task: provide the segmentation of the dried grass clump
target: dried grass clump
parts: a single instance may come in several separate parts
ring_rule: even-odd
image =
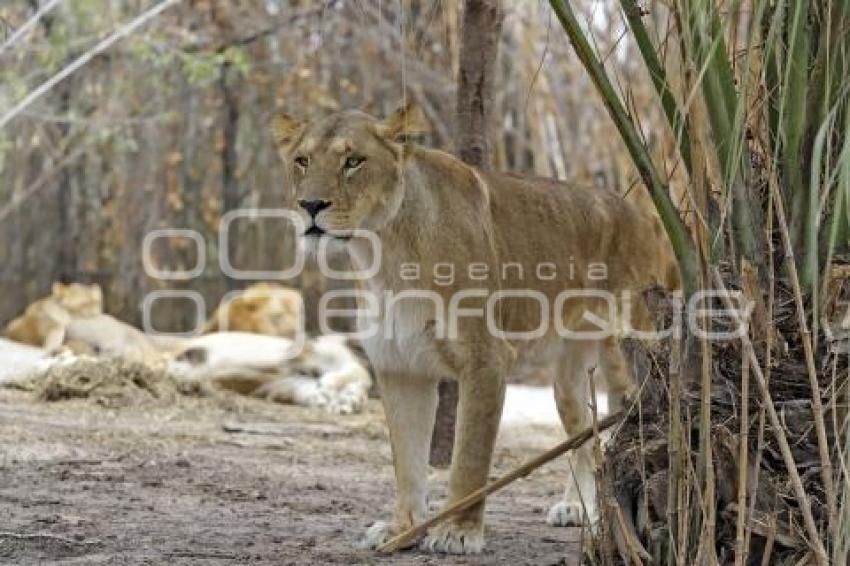
[[[640,398],[604,454],[601,492],[610,494],[605,523],[611,526],[609,540],[598,540],[590,547],[594,561],[606,561],[605,554],[618,556],[625,564],[635,563],[633,555],[651,557],[648,563],[661,564],[670,555],[670,516],[677,517],[679,544],[686,543],[688,548],[700,547],[698,526],[705,516],[698,473],[701,405],[699,383],[684,384],[681,392],[682,442],[673,446],[670,435],[670,340],[654,350],[631,348],[642,385]],[[714,547],[719,564],[734,563],[738,546],[744,550],[739,560],[745,564],[814,564],[800,507],[772,427],[757,393],[746,395],[747,411],[742,411],[742,392],[756,388],[752,383],[745,388],[741,378],[750,375],[744,368],[741,341],[713,342],[711,354],[711,450],[716,490],[712,512],[716,518]],[[818,530],[825,533],[830,530],[818,443],[812,417],[811,392],[795,314],[792,289],[780,282],[776,288],[772,358],[768,364],[765,340],[754,345],[768,381],[774,407],[779,416]],[[822,340],[816,353],[818,376],[830,446],[837,452],[836,432],[848,415],[848,356],[839,355],[840,344]],[[670,455],[678,450],[686,465],[681,474],[678,493],[670,509]],[[832,300],[845,301],[850,297],[850,278],[833,283],[839,287]],[[742,493],[747,509],[740,533],[737,526]],[[742,287],[732,274],[723,276],[729,289]],[[659,322],[659,327],[669,328],[669,312]],[[746,427],[741,427],[741,414],[747,415]],[[740,491],[741,479],[746,478],[746,490]],[[839,454],[832,453],[832,462],[840,462]],[[746,443],[746,455],[742,458],[741,443]],[[671,554],[681,554],[681,547]]]
[[[51,402],[72,399],[87,399],[104,406],[114,408],[152,404],[166,404],[174,402],[180,393],[180,386],[169,374],[140,363],[130,362],[117,358],[79,360],[66,364],[55,365],[46,371],[36,385],[36,396],[39,400]]]

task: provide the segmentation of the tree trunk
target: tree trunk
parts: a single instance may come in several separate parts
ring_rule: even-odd
[[[491,167],[491,132],[493,97],[493,86],[501,28],[504,15],[500,0],[466,0],[464,7],[458,76],[457,101],[457,126],[455,137],[458,156],[468,164],[485,169]],[[440,385],[437,417],[431,446],[430,461],[434,467],[446,467],[451,463],[458,396],[457,382],[444,380]]]
[[[491,134],[494,79],[500,34],[504,15],[499,0],[467,0],[464,8],[459,72],[458,70],[456,144],[459,157],[467,163],[485,169],[491,166]]]
[[[237,161],[237,140],[239,116],[239,104],[238,95],[229,81],[230,75],[230,63],[225,63],[221,68],[219,81],[224,103],[223,130],[223,144],[221,150],[222,172],[222,215],[239,208],[241,199],[240,188],[236,177]],[[236,233],[230,233],[228,239],[228,250],[224,251],[228,256],[233,265],[237,265],[237,258],[239,257],[238,240]],[[238,281],[226,275],[225,279],[227,287],[231,291],[237,288]]]

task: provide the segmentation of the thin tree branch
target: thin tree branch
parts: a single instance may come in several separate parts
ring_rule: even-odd
[[[27,21],[11,34],[0,46],[0,57],[5,50],[11,47],[21,39],[35,27],[43,16],[63,0],[51,0],[40,7],[38,11]],[[2,20],[5,25],[8,25],[8,21]]]
[[[164,0],[156,6],[144,12],[129,23],[124,25],[101,41],[94,47],[83,54],[37,88],[23,99],[17,105],[0,117],[0,128],[2,128],[39,98],[48,92],[66,78],[84,66],[96,56],[108,49],[117,42],[130,34],[165,10],[176,4],[182,0]]]

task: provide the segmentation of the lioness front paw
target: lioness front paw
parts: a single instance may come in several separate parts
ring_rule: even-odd
[[[326,408],[331,401],[331,397],[327,392],[317,388],[311,388],[311,389],[298,392],[295,400],[297,404],[308,407],[319,408]]]
[[[342,415],[348,415],[361,412],[368,398],[367,394],[361,394],[358,392],[345,389],[338,393],[335,397],[331,397],[324,409],[331,414]]]
[[[377,521],[368,527],[362,538],[358,541],[358,547],[366,549],[374,549],[376,548],[388,540],[392,535],[390,526],[387,522],[381,521]]]
[[[458,523],[450,521],[431,529],[419,547],[426,551],[453,554],[479,554],[483,549],[484,545],[483,526],[466,523]]]
[[[595,513],[592,509],[586,509],[590,516],[585,515],[585,510],[580,502],[570,502],[562,500],[552,506],[547,515],[547,524],[559,527],[568,527],[593,526],[596,520]]]
[[[409,529],[411,525],[405,524],[402,525],[394,522],[390,523],[382,521],[378,521],[368,527],[362,538],[358,541],[358,547],[366,549],[375,549],[384,543],[396,536]],[[401,548],[408,548],[416,544],[413,542]]]
[[[324,408],[327,413],[333,415],[350,415],[359,412],[358,411],[355,405],[344,399],[336,399],[329,402]]]

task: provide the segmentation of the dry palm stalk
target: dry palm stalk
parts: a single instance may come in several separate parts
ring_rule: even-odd
[[[773,196],[785,253],[785,261],[793,291],[799,328],[812,395],[812,410],[821,463],[821,473],[826,497],[828,520],[833,537],[837,539],[835,530],[838,524],[838,518],[836,505],[837,499],[832,473],[832,467],[821,400],[820,390],[814,358],[811,333],[807,325],[805,308],[790,236],[785,214],[783,201],[774,177],[771,176],[768,183]]]
[[[770,236],[773,232],[773,196],[769,193],[768,198],[767,213],[766,240],[768,248],[768,263],[767,270],[768,280],[767,321],[773,321],[775,315],[776,289],[773,240]],[[756,506],[762,456],[764,445],[764,438],[766,409],[763,403],[759,408],[756,448],[755,454],[753,485],[748,510],[750,517],[754,515]],[[765,381],[768,386],[770,385],[773,362],[774,339],[779,336],[779,330],[767,332],[765,350]],[[744,549],[749,549],[751,536],[750,520],[745,525]],[[746,352],[741,353],[746,357]]]
[[[715,517],[716,510],[714,503],[716,497],[714,460],[712,447],[711,426],[711,403],[712,399],[711,382],[711,355],[706,336],[702,336],[700,341],[702,364],[702,373],[700,397],[700,428],[701,436],[699,477],[702,488],[702,522],[700,548],[698,554],[704,554],[706,560],[709,565],[717,565],[717,560],[715,545],[716,538]],[[709,322],[704,318],[703,324]]]
[[[713,456],[711,431],[712,371],[711,363],[712,359],[707,337],[704,333],[700,339],[702,374],[700,393],[700,456],[702,460],[700,464],[700,473],[703,486],[703,499],[702,512],[703,518],[701,542],[700,546],[705,549],[706,557],[709,565],[717,565],[717,559],[715,547],[716,536],[715,521],[715,474]],[[706,249],[702,248],[700,253],[704,270],[708,268],[705,255]],[[704,329],[711,322],[704,312],[702,324]]]
[[[850,462],[850,430],[845,430],[846,447],[843,452],[844,456],[838,459],[844,481],[844,486],[841,507],[843,511],[843,515],[840,519],[845,527],[837,529],[839,533],[844,533],[834,542],[834,564],[848,564],[848,551],[850,551],[850,534],[847,527],[850,523],[850,471],[847,466]],[[833,410],[833,415],[835,430],[835,437],[840,446],[841,439],[838,422],[838,415],[835,405],[837,403],[836,398],[839,394],[836,383],[838,355],[834,355],[832,368]],[[846,411],[850,403],[850,382],[845,382],[845,390],[844,394],[848,398],[844,400],[845,414],[843,421],[847,424]]]
[[[589,368],[588,373],[588,379],[591,422],[593,433],[593,456],[595,471],[594,477],[597,487],[597,500],[603,502],[608,501],[608,492],[611,486],[604,463],[601,447],[601,442],[597,407],[594,368]],[[600,522],[597,538],[600,542],[600,552],[603,566],[614,565],[611,541],[613,534],[611,527],[611,507],[605,507],[607,521]]]
[[[746,496],[747,492],[749,439],[749,417],[748,413],[749,403],[749,366],[746,359],[746,352],[742,350],[741,403],[738,474],[738,493],[736,525],[735,566],[743,566],[747,561],[747,548],[745,544],[745,525],[747,518],[747,507]]]
[[[837,379],[838,354],[834,354],[832,358],[831,371],[831,389],[832,393],[830,403],[830,412],[832,416],[833,435],[839,445],[842,437],[842,427],[838,421],[846,422],[847,418],[847,409],[849,404],[845,401],[842,413],[839,404],[838,397],[840,394],[840,390]],[[843,458],[839,457],[839,475],[844,478],[846,485],[850,486],[850,472]],[[850,383],[846,383],[845,386],[850,394]],[[845,452],[845,457],[850,457],[850,452]]]
[[[618,544],[621,556],[626,563],[632,563],[639,566],[643,566],[643,560],[651,561],[652,558],[640,542],[634,530],[634,526],[626,518],[620,506],[615,497],[608,497],[608,508],[613,515],[615,520],[612,525],[612,529],[615,533],[615,540]]]
[[[647,483],[646,458],[646,449],[644,432],[642,395],[642,391],[639,390],[636,396],[636,405],[638,421],[638,441],[639,451],[638,466],[641,484],[646,487]],[[649,503],[649,490],[641,489],[639,506],[645,520],[644,524],[639,523],[639,527],[644,534],[649,532],[650,528],[649,524],[650,520]]]
[[[776,531],[776,521],[775,516],[771,515],[769,518],[768,529],[766,536],[766,540],[762,558],[761,566],[769,566],[775,539]]]
[[[756,355],[748,335],[744,334],[741,338],[742,344],[747,354],[752,371],[757,383],[772,426],[776,439],[802,514],[805,529],[809,538],[809,544],[813,550],[818,564],[827,565],[828,561],[826,551],[817,529],[806,492],[804,488],[789,444],[772,399]],[[720,291],[727,291],[718,269],[714,268],[712,272],[715,284]],[[737,312],[728,295],[722,295],[722,299],[727,309],[732,313]]]
[[[698,553],[704,555],[708,565],[717,564],[717,559],[714,543],[716,539],[715,519],[715,507],[711,502],[715,501],[715,474],[712,451],[711,424],[712,412],[711,408],[712,396],[712,352],[704,332],[699,340],[701,371],[700,389],[699,464],[698,475],[703,494],[701,534]],[[708,218],[709,186],[706,182],[706,177],[702,157],[698,156],[695,163],[699,166],[697,173],[691,176],[695,181],[694,191],[691,193],[692,203],[700,218]],[[706,275],[709,266],[710,246],[706,222],[695,222],[693,227],[702,273]],[[706,312],[702,312],[700,322],[703,329],[708,329],[711,322]],[[707,287],[707,280],[703,280],[702,284]]]
[[[670,532],[670,542],[666,559],[667,564],[676,564],[678,534],[681,530],[678,522],[683,512],[680,508],[679,501],[680,486],[684,483],[683,472],[683,457],[681,453],[682,445],[681,400],[680,350],[681,344],[676,333],[672,333],[668,374],[670,383],[669,402],[670,415],[668,447],[669,471],[667,521]]]
[[[755,345],[759,345],[766,342],[768,333],[778,333],[778,331],[770,325],[767,313],[767,309],[759,287],[758,275],[754,266],[744,258],[741,263],[741,287],[747,298],[754,306],[753,310],[750,316],[749,323],[752,334],[752,340]]]

